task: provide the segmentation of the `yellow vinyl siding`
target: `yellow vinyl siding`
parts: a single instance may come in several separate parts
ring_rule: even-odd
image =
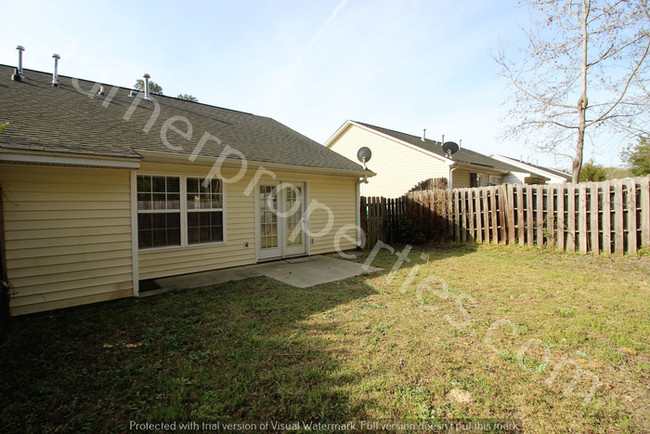
[[[7,164],[0,166],[0,180],[4,193],[3,197],[7,277],[12,287],[11,313],[15,315],[131,296],[133,292],[132,281],[130,198],[130,174],[128,170]]]
[[[367,164],[368,168],[378,175],[368,179],[369,183],[362,186],[362,196],[400,197],[421,181],[431,178],[448,178],[448,167],[446,163],[421,151],[412,148],[393,140],[351,124],[329,147],[333,150],[352,160],[357,162],[357,150],[362,147],[368,147],[372,152],[372,158]]]
[[[245,197],[244,192],[255,171],[249,170],[242,179],[235,183],[224,182],[224,243],[207,245],[196,244],[185,247],[173,247],[149,250],[145,249],[139,251],[139,279],[144,280],[250,264],[255,263],[255,233],[254,194]],[[211,169],[207,166],[191,165],[188,161],[188,165],[175,165],[144,163],[138,173],[142,173],[158,175],[206,177]],[[230,169],[224,168],[222,172],[226,180],[236,176],[238,169]],[[248,247],[243,246],[248,241]]]
[[[310,254],[317,254],[335,251],[334,241],[336,233],[342,226],[350,224],[356,225],[357,212],[356,199],[356,179],[352,178],[318,177],[311,177],[309,184],[309,203],[315,200],[331,209],[334,216],[331,220],[328,213],[321,209],[315,209],[309,219],[311,234],[320,234],[326,227],[329,221],[333,224],[332,228],[323,235],[315,238],[314,243],[310,247]],[[345,240],[349,237],[356,238],[353,229],[345,232],[348,237],[341,237],[340,241],[342,250],[351,249],[357,246],[353,243]]]
[[[452,171],[452,188],[470,188],[470,170],[463,167],[456,169]]]
[[[255,188],[248,197],[244,193],[254,176],[256,169],[250,169],[241,180],[234,183],[224,181],[225,242],[211,245],[193,245],[186,247],[172,247],[139,251],[139,279],[144,280],[244,265],[255,263],[255,224]],[[356,178],[347,176],[324,176],[301,173],[283,172],[275,171],[276,177],[274,181],[305,182],[307,187],[307,207],[313,199],[327,206],[334,212],[333,226],[326,234],[314,238],[314,243],[307,246],[310,255],[335,251],[334,238],[337,230],[347,224],[356,224]],[[191,165],[186,166],[148,163],[143,163],[138,173],[204,177],[208,174],[210,168],[205,166]],[[310,232],[317,234],[327,226],[328,215],[323,209],[316,209],[310,216]],[[237,169],[223,168],[223,176],[227,179],[235,176]],[[355,248],[355,243],[343,240],[341,244],[343,249]],[[265,175],[259,180],[258,184],[272,179]],[[348,235],[354,239],[354,232],[349,230]]]

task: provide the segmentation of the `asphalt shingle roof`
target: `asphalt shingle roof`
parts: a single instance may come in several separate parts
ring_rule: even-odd
[[[93,99],[75,89],[71,77],[59,76],[60,87],[51,87],[52,74],[24,69],[25,79],[21,82],[10,80],[14,67],[0,64],[0,123],[9,122],[9,126],[0,135],[0,148],[75,153],[105,156],[139,158],[138,150],[190,155],[206,132],[222,141],[208,140],[199,155],[210,157],[218,157],[226,145],[243,153],[247,160],[262,163],[273,163],[313,168],[364,172],[360,165],[348,159],[270,118],[165,96],[151,96],[160,104],[160,113],[148,132],[142,131],[156,109],[153,102],[142,100],[129,119],[125,118],[135,99],[129,96],[130,89],[105,85],[105,96],[96,95]],[[163,143],[160,133],[164,122],[173,116],[183,116],[192,126],[192,137],[188,141],[170,129],[167,134],[170,146],[183,147],[173,151]],[[84,90],[91,90],[95,82],[79,80],[79,87]],[[186,124],[177,120],[173,126],[187,132]],[[110,103],[106,103],[113,90],[117,90]]]
[[[509,172],[522,172],[521,168],[508,164],[466,148],[461,148],[459,151],[453,154],[450,159],[460,163],[469,164]],[[379,132],[423,149],[431,152],[442,157],[448,158],[443,150],[441,142],[429,139],[422,141],[420,136],[416,136],[361,122],[353,121],[356,123]]]

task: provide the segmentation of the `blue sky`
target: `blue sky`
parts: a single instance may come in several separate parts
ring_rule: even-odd
[[[205,103],[272,117],[322,144],[348,118],[419,135],[425,127],[429,138],[462,141],[463,146],[487,154],[494,152],[562,168],[569,168],[567,160],[557,160],[514,142],[499,140],[507,82],[497,76],[498,69],[488,52],[496,50],[499,39],[516,45],[522,41],[521,25],[529,21],[529,13],[511,0],[424,0],[420,1],[342,0],[291,1],[287,0],[141,1],[3,1],[2,5],[3,23],[0,29],[0,64],[16,65],[16,44],[25,45],[24,68],[52,71],[52,53],[61,54],[60,74],[129,87],[147,71],[169,96],[188,92]],[[618,146],[608,151],[587,143],[585,156],[605,165],[618,165]]]

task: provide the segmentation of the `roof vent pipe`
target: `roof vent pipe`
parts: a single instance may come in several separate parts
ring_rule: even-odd
[[[15,48],[18,50],[18,68],[15,69],[12,78],[15,81],[22,81],[24,78],[24,76],[22,64],[22,54],[25,49],[23,46],[19,45]]]
[[[144,77],[144,90],[145,94],[144,99],[146,100],[150,100],[149,82],[150,76],[148,73],[145,73],[143,77]]]
[[[56,53],[52,56],[54,59],[54,71],[52,81],[52,86],[57,88],[59,84],[58,79],[58,61],[61,57],[57,54]]]
[[[423,143],[426,139],[426,129],[427,128],[423,129],[422,138],[421,136],[421,141],[423,141]]]

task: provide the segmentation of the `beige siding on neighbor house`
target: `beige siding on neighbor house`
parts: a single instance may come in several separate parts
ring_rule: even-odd
[[[470,173],[474,173],[485,176],[486,182],[489,182],[489,177],[494,176],[501,177],[503,183],[521,183],[521,181],[517,181],[517,178],[512,177],[499,172],[482,170],[477,167],[476,169],[465,166],[461,166],[452,171],[452,188],[470,188]]]
[[[362,185],[362,196],[371,196],[399,197],[420,182],[430,178],[448,178],[448,167],[446,163],[421,151],[411,148],[393,140],[354,125],[349,125],[329,147],[333,150],[356,162],[358,149],[365,146],[371,149],[372,153],[371,161],[366,166],[378,175],[368,179],[369,183]]]
[[[126,170],[8,164],[1,164],[0,179],[4,194],[3,198],[7,276],[14,293],[11,303],[12,315],[23,314],[131,296],[133,292],[131,258],[132,254],[130,204],[130,172]]]
[[[460,167],[452,171],[452,188],[470,188],[470,170],[466,168]]]
[[[245,195],[245,191],[254,177],[255,170],[249,170],[242,179],[234,183],[224,182],[225,205],[225,243],[202,246],[176,247],[139,251],[139,279],[143,280],[250,264],[256,263],[255,249],[255,194]],[[347,224],[356,224],[356,203],[355,188],[356,177],[320,176],[309,174],[273,171],[276,175],[275,181],[306,182],[308,204],[314,200],[329,207],[335,216],[332,220],[324,209],[315,208],[310,217],[310,232],[319,235],[328,224],[329,219],[332,223],[332,228],[324,234],[314,238],[314,243],[308,246],[309,254],[316,254],[335,251],[334,238],[337,230]],[[205,177],[209,171],[210,167],[185,165],[168,165],[144,163],[138,173]],[[223,175],[226,179],[234,178],[237,170],[224,168]],[[344,249],[354,248],[356,244],[346,241],[341,244]],[[270,176],[262,176],[259,182],[270,181]],[[354,240],[354,231],[347,232]]]

